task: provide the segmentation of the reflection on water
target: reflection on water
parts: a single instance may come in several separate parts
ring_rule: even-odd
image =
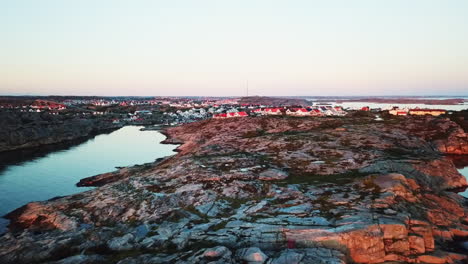
[[[465,168],[459,169],[459,171],[467,180],[468,182],[468,167],[463,167]],[[464,192],[458,193],[461,195],[467,198],[468,198],[468,187]]]
[[[467,180],[468,182],[468,155],[449,155],[448,157],[451,159],[458,170]],[[464,192],[460,192],[459,194],[463,196],[468,198],[468,190],[467,188]]]
[[[115,166],[128,166],[150,162],[162,157],[174,154],[174,145],[166,145],[159,143],[166,138],[158,131],[139,131],[140,127],[128,126],[108,134],[100,135],[79,145],[67,149],[67,148],[44,155],[43,153],[34,159],[4,166],[0,171],[0,215],[4,215],[14,209],[32,201],[46,200],[54,197],[67,195],[91,189],[90,188],[76,187],[75,184],[82,178],[115,170]]]
[[[20,165],[26,162],[47,156],[49,154],[52,152],[63,151],[70,149],[80,144],[85,142],[94,137],[93,135],[89,137],[84,137],[61,143],[46,145],[39,147],[30,148],[10,151],[0,153],[0,174],[2,174],[3,170],[7,168],[12,165]]]

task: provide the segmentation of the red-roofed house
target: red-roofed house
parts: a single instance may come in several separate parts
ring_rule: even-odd
[[[220,114],[215,114],[214,113],[213,118],[227,118],[227,114],[226,113],[222,113]]]
[[[282,114],[281,109],[282,108],[269,108],[265,109],[264,113],[268,115],[280,115]]]
[[[310,115],[313,116],[323,116],[323,113],[318,109],[313,109],[310,111]]]
[[[294,108],[286,110],[286,114],[288,115],[295,116],[309,116],[310,114],[308,110],[304,108]]]
[[[332,108],[332,112],[333,111],[335,115],[339,116],[343,116],[347,114],[346,111],[343,110],[342,107],[338,106],[336,106]]]

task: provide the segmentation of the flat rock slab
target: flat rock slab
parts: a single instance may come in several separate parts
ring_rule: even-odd
[[[288,176],[289,175],[285,172],[277,169],[268,169],[259,174],[259,179],[262,180],[267,181],[282,180],[287,178]]]

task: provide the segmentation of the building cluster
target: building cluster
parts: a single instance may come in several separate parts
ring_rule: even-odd
[[[6,101],[0,102],[0,108],[7,108],[18,109],[23,112],[47,112],[51,114],[57,114],[76,115],[85,117],[94,115],[99,116],[104,115],[115,119],[114,122],[124,121],[129,122],[141,121],[148,122],[159,122],[173,125],[192,122],[210,118],[218,119],[253,116],[289,116],[298,117],[345,116],[351,108],[344,109],[340,106],[324,103],[316,103],[310,106],[290,105],[277,106],[257,103],[242,104],[238,99],[227,98],[197,97],[140,97],[76,98],[54,98],[59,101],[39,99],[34,101],[30,100]],[[437,116],[445,114],[446,110],[415,108],[411,109],[394,107],[388,110],[390,114],[399,116],[414,115],[428,115]],[[354,109],[355,110],[374,112],[378,115],[384,109],[365,106]],[[126,106],[136,106],[130,108]]]
[[[176,124],[193,122],[205,119],[212,117],[213,113],[209,111],[205,110],[205,108],[192,108],[184,111],[180,109],[175,112],[164,112],[164,116],[168,117],[166,119],[171,121],[171,124]]]
[[[168,97],[140,98],[131,98],[116,97],[112,98],[104,98],[82,99],[66,99],[63,103],[69,106],[74,105],[83,105],[106,106],[129,106],[152,105],[165,105],[176,108],[185,109],[195,108],[237,104],[238,100],[236,99],[227,99],[205,98],[190,98]]]
[[[311,107],[302,108],[300,107],[296,108],[292,107],[274,108],[261,108],[253,110],[252,113],[259,115],[280,115],[297,116],[301,117],[306,116],[343,116],[347,114],[347,112],[343,110],[343,108],[339,106],[315,106]]]
[[[67,108],[66,105],[50,101],[44,100],[35,100],[30,106],[30,108],[38,110],[64,110]]]
[[[35,100],[31,103],[13,104],[2,104],[1,103],[0,108],[13,109],[19,109],[20,112],[42,112],[46,110],[52,112],[56,113],[59,111],[67,109],[67,106],[64,104],[56,102],[45,100],[41,100],[37,99],[39,100]]]
[[[159,102],[164,105],[168,105],[175,108],[187,109],[192,108],[199,108],[204,107],[202,108],[211,107],[219,107],[227,105],[234,105],[238,104],[238,100],[236,99],[222,99],[218,100],[212,99],[197,99],[199,100],[191,99],[180,99],[176,100],[163,100]]]
[[[111,106],[126,106],[149,105],[153,105],[158,104],[158,100],[152,99],[134,99],[114,98],[110,98],[108,99],[70,99],[64,100],[64,104],[69,106],[78,105],[76,106],[83,105],[89,105],[106,107]]]
[[[63,101],[64,104],[68,106],[77,105],[112,106],[131,106],[154,105],[163,105],[168,106],[179,109],[207,108],[212,107],[220,107],[224,105],[234,105],[238,104],[238,99],[214,98],[190,98],[168,97],[142,98],[127,98],[115,97],[113,98],[79,99],[68,99]]]
[[[275,115],[277,116],[282,115],[302,117],[311,116],[343,116],[348,113],[338,106],[333,107],[331,106],[316,106],[314,107],[309,107],[305,108],[297,107],[286,107],[264,108],[259,108],[250,110],[250,115],[255,115],[257,116],[264,115]],[[222,118],[241,117],[245,117],[249,116],[248,112],[242,111],[236,111],[238,112],[217,113],[213,115],[213,118]]]
[[[400,116],[413,115],[427,115],[438,116],[442,115],[446,113],[446,111],[442,109],[425,109],[419,108],[409,109],[407,108],[401,109],[397,107],[394,107],[388,112],[392,115]]]
[[[245,117],[250,116],[244,111],[240,111],[242,112],[234,112],[224,113],[214,114],[213,117],[214,118],[218,119],[223,118],[243,117]]]

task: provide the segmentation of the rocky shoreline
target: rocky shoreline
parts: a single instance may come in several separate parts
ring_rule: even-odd
[[[309,118],[265,117],[223,120],[207,120],[166,129],[166,143],[180,144],[177,155],[156,162],[84,179],[81,184],[102,186],[93,190],[48,201],[30,203],[8,214],[7,218],[11,220],[10,231],[0,238],[0,263],[307,263],[463,263],[467,261],[468,221],[468,201],[451,190],[467,188],[468,183],[445,154],[468,155],[468,136],[460,126],[444,118],[420,117],[393,118],[380,122],[370,117],[348,117],[341,118]]]
[[[109,120],[100,117],[84,119],[82,118],[57,115],[53,115],[46,113],[35,113],[11,111],[0,111],[0,153],[4,152],[30,149],[57,144],[63,144],[67,142],[71,142],[90,137],[103,133],[110,132],[122,127],[122,124],[114,124]]]

